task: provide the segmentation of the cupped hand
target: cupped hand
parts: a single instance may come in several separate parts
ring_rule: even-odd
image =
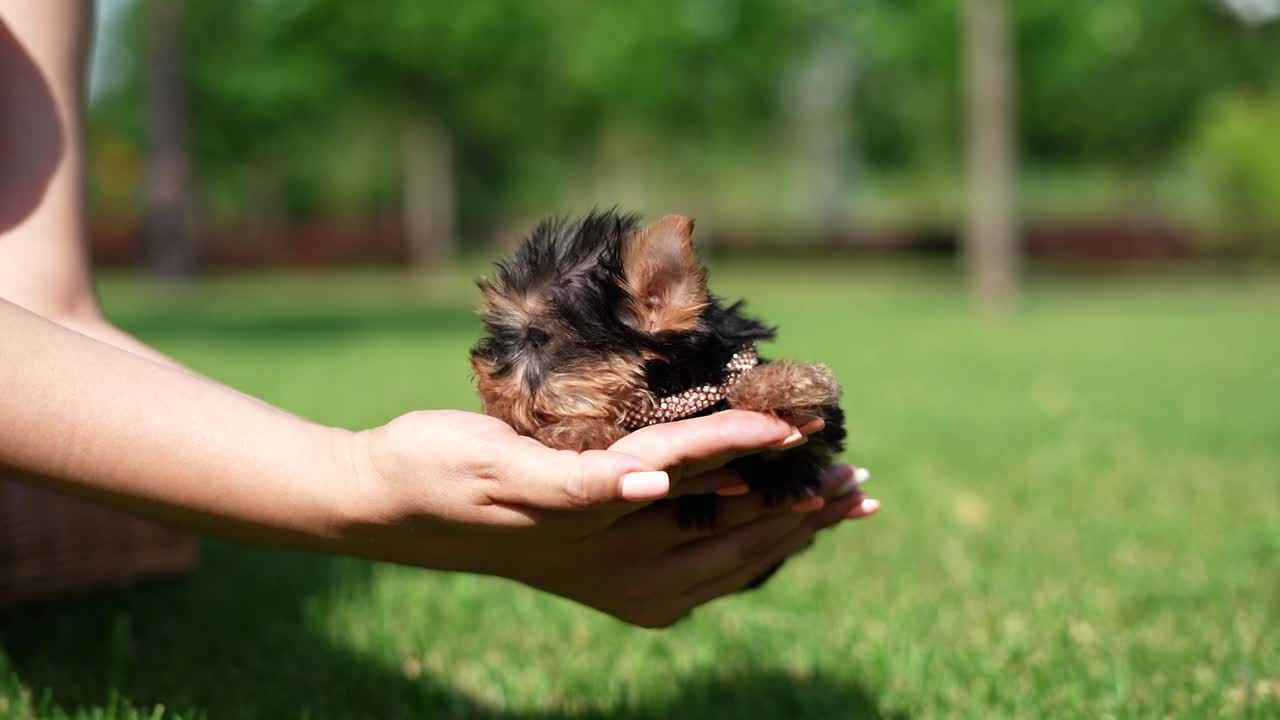
[[[852,466],[834,466],[814,500],[768,508],[756,493],[723,497],[714,530],[680,530],[664,497],[738,489],[742,480],[723,466],[738,455],[790,446],[821,427],[818,423],[798,429],[772,416],[735,410],[649,427],[626,436],[607,451],[553,451],[489,416],[453,411],[425,411],[408,414],[380,428],[353,435],[350,454],[361,502],[350,515],[355,521],[341,532],[348,553],[425,567],[483,573],[510,578],[587,605],[631,623],[648,627],[666,627],[708,600],[739,590],[773,565],[806,546],[815,533],[844,519],[872,515],[879,505],[858,492]]]

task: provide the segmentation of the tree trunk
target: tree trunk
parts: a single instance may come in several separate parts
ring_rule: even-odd
[[[248,226],[245,233],[249,254],[261,262],[271,263],[281,261],[288,221],[285,203],[286,182],[276,158],[268,157],[249,168],[247,180],[252,205],[248,208]]]
[[[455,228],[455,183],[453,147],[446,129],[438,123],[428,119],[413,119],[405,125],[402,136],[403,178],[404,194],[403,201],[404,223],[410,262],[416,269],[424,269],[450,262],[454,252]]]
[[[1016,199],[1016,143],[1014,85],[1015,61],[1007,2],[1003,0],[965,0],[965,15],[968,79],[968,212],[964,239],[971,287],[979,304],[987,311],[1005,312],[1017,303],[1019,263]]]
[[[847,230],[850,216],[849,203],[856,175],[856,159],[851,142],[853,122],[850,111],[856,76],[853,51],[843,35],[824,27],[816,30],[811,40],[811,47],[789,79],[785,97],[791,116],[791,131],[802,171],[812,191],[814,217],[812,225],[833,239]]]
[[[198,258],[191,192],[191,162],[189,157],[184,64],[183,3],[179,0],[151,0],[143,7],[146,14],[146,62],[145,73],[149,142],[145,168],[143,223],[146,263],[151,272],[168,279],[188,279],[194,274]]]

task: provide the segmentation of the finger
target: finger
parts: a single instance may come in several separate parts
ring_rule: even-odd
[[[808,434],[802,429],[793,427],[790,433],[781,441],[761,447],[755,447],[723,453],[705,458],[692,460],[686,463],[669,468],[676,481],[676,486],[681,487],[691,478],[717,468],[723,467],[736,459],[752,455],[761,454],[771,455],[775,457],[781,456],[784,452],[808,443]]]
[[[829,528],[851,517],[867,499],[857,492],[843,497],[834,499],[825,507],[811,516],[810,522],[817,531]]]
[[[737,489],[746,487],[741,474],[731,468],[719,467],[695,476],[685,478],[682,482],[672,487],[669,497],[676,497],[691,495],[722,494],[726,493],[730,495],[745,494],[751,490],[747,488],[744,492]]]
[[[633,513],[619,520],[617,526],[635,534],[638,541],[665,543],[665,549],[686,543],[697,537],[696,533],[708,534],[723,533],[734,528],[766,517],[787,514],[791,512],[813,512],[821,509],[835,499],[852,495],[856,490],[856,468],[848,465],[836,465],[827,472],[815,496],[810,498],[771,505],[766,502],[763,493],[756,492],[730,497],[719,498],[716,503],[714,524],[701,530],[681,528],[672,515],[672,505],[665,503],[651,506]],[[733,471],[721,470],[716,473]]]
[[[853,498],[852,506],[843,518],[854,520],[870,516],[878,512],[881,506],[878,500],[866,496],[861,486],[869,480],[871,474],[864,468],[856,468],[852,466],[834,466],[827,476],[827,481],[836,483],[838,487],[836,493],[836,497],[849,497]]]
[[[667,473],[640,459],[616,452],[600,451],[574,452],[549,449],[535,442],[519,447],[504,447],[505,456],[494,475],[489,496],[495,501],[547,510],[572,510],[619,505],[619,512],[626,512],[626,504],[648,502],[665,496],[670,488],[670,479]]]
[[[667,578],[669,586],[683,591],[701,582],[725,576],[770,555],[779,541],[807,522],[805,516],[787,514],[765,517],[718,534],[685,543],[673,549],[658,559],[658,577]]]
[[[834,498],[847,496],[859,491],[860,486],[865,482],[868,475],[865,470],[846,464],[840,464],[831,467],[824,476],[824,491],[829,489],[830,493],[825,497]]]
[[[813,539],[815,530],[810,524],[804,524],[781,538],[768,554],[721,577],[699,583],[691,588],[686,594],[684,600],[691,607],[699,606],[719,597],[740,591],[755,581],[779,563],[806,548]]]
[[[614,444],[610,450],[627,454],[670,472],[674,486],[678,486],[684,481],[721,466],[740,454],[804,440],[795,427],[775,416],[738,410],[730,410],[703,417],[650,426],[631,433]]]
[[[655,504],[632,513],[618,520],[614,527],[634,537],[634,543],[651,543],[655,548],[655,554],[665,553],[679,546],[694,542],[709,535],[722,534],[736,527],[767,517],[788,515],[790,508],[786,503],[769,506],[761,493],[751,493],[735,497],[721,498],[716,501],[714,523],[705,527],[682,527],[677,519],[676,508],[670,503]]]
[[[716,494],[725,497],[732,497],[745,495],[751,492],[751,487],[744,482],[741,473],[731,468],[719,467],[695,476],[686,476],[682,482],[673,486],[668,496],[672,498],[690,495]],[[855,470],[850,466],[835,466],[832,471],[839,469],[842,474],[840,479],[848,485],[846,492],[857,486],[861,481],[855,478]],[[817,493],[829,497],[840,493],[824,491]]]
[[[879,511],[881,506],[880,501],[876,499],[860,496],[858,502],[846,516],[847,519],[855,520],[873,515]]]
[[[771,550],[759,559],[716,579],[701,582],[688,591],[686,600],[690,606],[697,606],[724,595],[742,590],[777,564],[808,547],[816,533],[838,523],[863,500],[855,494],[835,499],[823,510],[811,516],[808,520],[779,540]]]
[[[818,432],[825,428],[825,419],[818,417],[805,417],[796,419],[797,427],[803,435],[808,436]]]
[[[863,476],[861,470],[849,465],[835,465],[825,473],[818,488],[807,497],[771,505],[765,502],[763,493],[740,493],[734,492],[718,501],[715,526],[719,528],[729,528],[768,515],[790,512],[797,513],[812,513],[829,506],[832,501],[855,494]]]

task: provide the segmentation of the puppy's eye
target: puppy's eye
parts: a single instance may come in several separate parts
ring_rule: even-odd
[[[527,343],[535,348],[540,348],[546,345],[551,339],[549,334],[540,328],[536,327],[529,327],[527,331],[526,338]]]

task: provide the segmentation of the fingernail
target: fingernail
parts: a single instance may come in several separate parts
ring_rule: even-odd
[[[808,440],[798,428],[793,428],[793,431],[785,438],[771,447],[781,449],[789,449],[804,444]]]
[[[820,431],[825,428],[825,419],[814,417],[808,417],[802,422],[797,423],[797,428],[800,433],[806,436],[811,435]]]
[[[668,473],[661,471],[630,472],[621,477],[621,493],[624,500],[635,501],[651,500],[664,497],[668,494],[670,487],[670,479]]]
[[[810,513],[821,509],[825,504],[825,499],[819,496],[814,496],[795,502],[791,507],[792,512],[799,513]]]
[[[870,473],[866,470],[862,468],[858,468],[845,478],[836,492],[835,497],[844,497],[856,491],[860,485],[864,483],[869,479]]]
[[[744,495],[750,493],[750,487],[744,483],[735,484],[723,487],[717,490],[716,494],[720,496],[728,497]]]
[[[881,506],[880,502],[873,498],[865,498],[847,517],[854,518],[864,517],[873,514],[879,510]]]

